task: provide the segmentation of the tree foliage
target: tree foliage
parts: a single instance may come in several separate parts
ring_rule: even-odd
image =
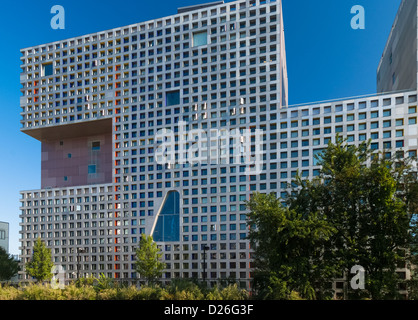
[[[319,296],[324,298],[328,295],[327,286],[335,272],[323,265],[324,244],[335,231],[333,227],[319,215],[315,213],[307,215],[284,207],[274,194],[265,195],[256,192],[247,203],[249,209],[248,222],[250,226],[249,237],[251,244],[256,248],[254,261],[256,266],[255,277],[255,287],[260,298],[275,299],[288,299],[294,291],[299,292],[302,298],[313,299]]]
[[[157,279],[161,278],[165,265],[161,260],[162,254],[153,240],[152,236],[143,234],[140,240],[139,247],[136,251],[137,260],[136,261],[136,270],[140,275],[142,277],[146,279],[148,284],[155,282]]]
[[[26,271],[30,276],[35,278],[40,282],[51,279],[53,275],[52,272],[53,264],[51,256],[51,252],[41,240],[42,239],[38,238],[35,243],[33,249],[33,254],[31,260],[27,263],[25,267]]]
[[[326,291],[320,284],[337,274],[346,276],[346,297],[351,298],[393,299],[398,297],[400,279],[396,271],[399,266],[405,266],[411,251],[415,233],[411,232],[418,206],[418,189],[416,177],[411,167],[402,159],[384,157],[383,153],[373,152],[368,143],[363,143],[358,146],[349,145],[341,138],[337,136],[335,144],[330,143],[317,159],[320,166],[319,175],[310,180],[304,180],[297,176],[284,206],[272,195],[255,195],[249,203],[249,222],[256,225],[250,233],[250,241],[256,245],[256,274],[264,274],[264,279],[269,278],[269,295],[279,293],[278,297],[289,295],[289,290],[297,291],[303,298],[324,298]],[[365,290],[352,290],[350,286],[350,268],[359,264],[366,270]]]
[[[14,276],[16,275],[19,270],[18,261],[17,261],[10,255],[6,252],[4,248],[0,247],[0,281],[5,281],[9,280]]]
[[[321,167],[320,174],[308,184],[299,183],[295,197],[289,197],[290,207],[304,212],[311,211],[320,211],[337,231],[330,239],[329,245],[333,253],[331,263],[340,265],[348,283],[349,270],[355,265],[360,265],[366,270],[366,290],[350,290],[350,284],[346,285],[348,296],[352,298],[370,297],[374,299],[397,298],[399,280],[396,270],[398,265],[405,264],[405,254],[412,240],[410,231],[411,212],[404,198],[411,194],[406,188],[404,177],[409,176],[409,168],[405,163],[384,157],[382,153],[374,152],[370,149],[369,143],[363,143],[358,146],[348,145],[342,138],[337,137],[335,144],[329,144],[318,160]],[[303,204],[300,198],[304,200],[310,199]]]

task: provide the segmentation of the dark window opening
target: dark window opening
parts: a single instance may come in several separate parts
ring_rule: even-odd
[[[177,91],[173,91],[169,92],[166,93],[166,106],[179,105],[180,103],[180,92],[178,89]]]
[[[96,172],[96,165],[89,165],[88,168],[88,174],[95,174]]]
[[[92,150],[100,150],[100,142],[98,141],[94,142],[92,144]]]
[[[53,64],[51,63],[46,63],[42,65],[42,72],[43,76],[49,76],[53,75]]]

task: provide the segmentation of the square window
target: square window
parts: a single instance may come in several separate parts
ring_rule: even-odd
[[[178,90],[174,91],[168,92],[166,94],[166,106],[179,105],[180,103],[180,91]]]
[[[53,66],[52,62],[50,63],[48,63],[42,64],[42,76],[49,76],[53,75]]]
[[[195,47],[205,45],[207,44],[207,31],[203,31],[199,32],[193,33],[193,47]]]
[[[313,152],[313,164],[314,166],[318,165],[318,164],[321,160],[322,158],[321,157],[323,150],[324,149],[314,149]]]
[[[95,174],[96,172],[96,165],[89,165],[88,168],[88,174]]]
[[[384,141],[383,144],[383,148],[386,149],[390,149],[391,147],[391,141]]]
[[[92,142],[92,150],[100,150],[100,141],[94,141],[96,142]]]

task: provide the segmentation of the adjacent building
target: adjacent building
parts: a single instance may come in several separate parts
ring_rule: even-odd
[[[4,249],[8,254],[9,252],[9,223],[0,221],[0,247]]]
[[[41,189],[21,191],[21,261],[26,262],[31,256],[34,241],[40,237],[52,251],[54,263],[63,267],[67,279],[73,279],[79,270],[81,276],[97,276],[102,273],[109,277],[131,281],[139,277],[135,271],[135,251],[142,233],[151,234],[161,248],[166,268],[162,278],[205,278],[210,281],[231,278],[248,287],[253,263],[247,233],[245,202],[254,191],[284,193],[298,169],[305,178],[315,177],[319,169],[314,157],[339,133],[355,144],[372,138],[372,148],[386,150],[388,155],[416,156],[418,147],[417,100],[417,51],[416,0],[403,0],[378,71],[378,92],[397,91],[348,99],[294,106],[288,106],[286,57],[281,1],[240,0],[226,3],[218,2],[178,9],[177,14],[128,26],[22,49],[21,66],[21,131],[42,142],[42,160]],[[405,36],[416,41],[402,45]]]
[[[377,92],[379,93],[406,90],[417,90],[417,0],[409,0],[407,1],[402,1],[395,19],[377,70]]]

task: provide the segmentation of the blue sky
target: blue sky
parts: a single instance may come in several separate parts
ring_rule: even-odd
[[[91,1],[85,0],[23,1],[2,3],[0,14],[0,32],[2,43],[0,53],[0,106],[1,110],[0,141],[3,150],[0,159],[0,221],[10,222],[10,253],[19,254],[19,191],[24,190],[38,189],[40,185],[40,143],[20,132],[19,98],[21,86],[19,82],[20,64],[20,49],[27,47],[114,28],[174,14],[177,8],[207,2],[203,0],[166,0],[154,1],[132,0],[111,0]],[[376,92],[376,69],[401,0],[283,0],[285,30],[289,83],[289,104],[296,104],[368,94]],[[365,10],[366,26],[364,30],[353,30],[349,24],[353,15],[349,12],[354,5],[362,5]],[[50,26],[50,21],[53,16],[49,11],[53,5],[62,5],[65,10],[65,30],[53,30]]]

